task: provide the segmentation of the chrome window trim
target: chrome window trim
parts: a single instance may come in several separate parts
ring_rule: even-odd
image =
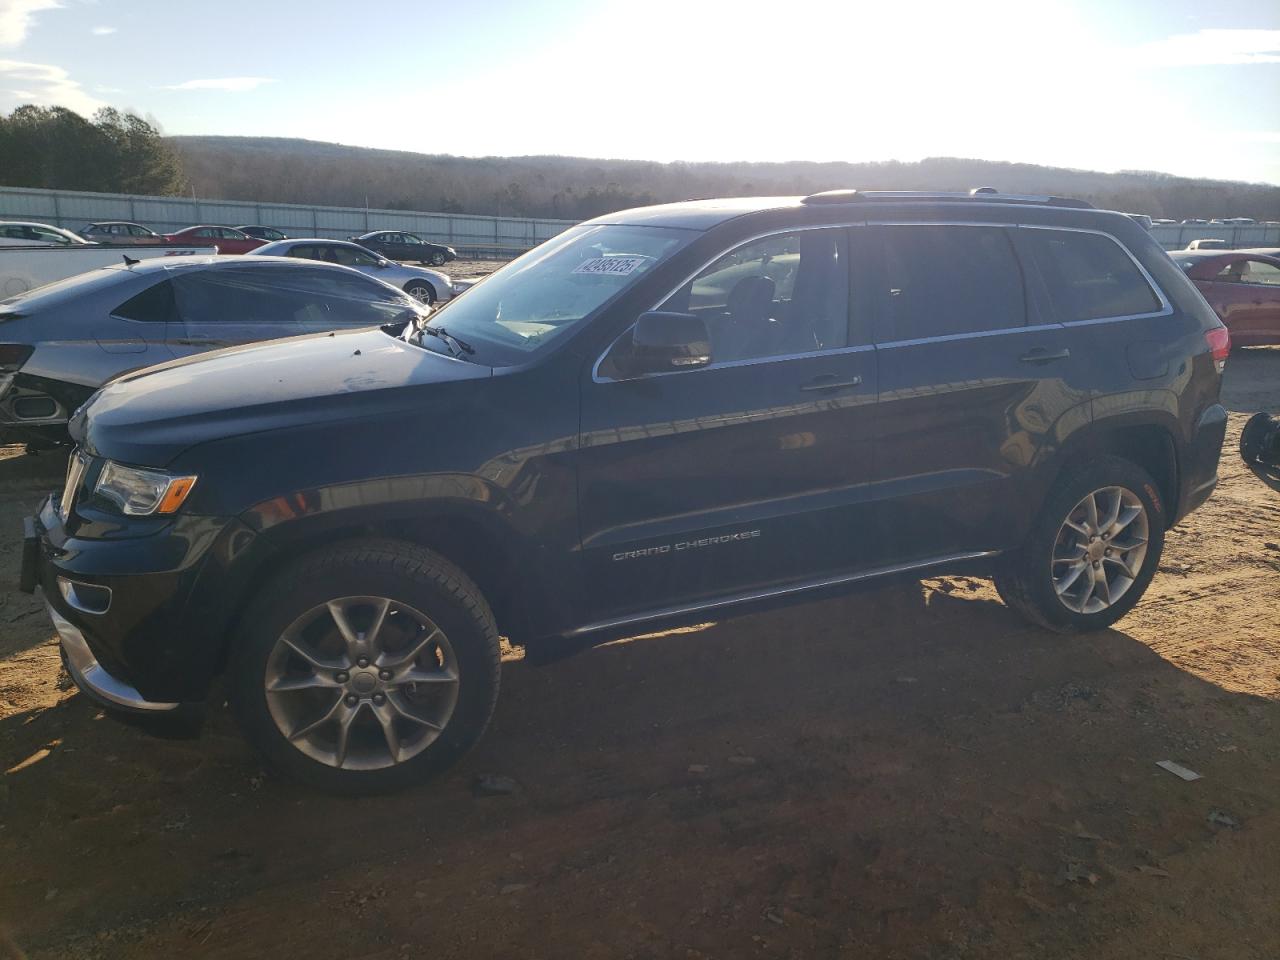
[[[766,231],[753,235],[708,259],[659,299],[649,310],[657,310],[683,287],[720,259],[746,245],[771,237],[813,230],[848,230],[860,227],[883,226],[937,226],[988,227],[1000,229],[1026,229],[1095,234],[1106,238],[1120,248],[1137,269],[1161,305],[1160,311],[1004,328],[852,346],[827,350],[707,364],[702,367],[648,374],[619,380],[599,375],[600,366],[619,341],[633,329],[634,323],[625,328],[603,351],[592,366],[592,382],[600,384],[629,382],[681,374],[694,374],[706,370],[773,362],[925,343],[954,341],[1019,332],[1056,329],[1168,316],[1175,311],[1161,287],[1125,244],[1112,234],[1102,229],[1026,223],[958,220],[883,220],[861,219],[847,222],[805,225]]]
[[[1000,328],[954,334],[882,342],[875,345],[879,349],[885,349],[929,343],[942,343],[1030,332],[1038,332],[1063,329],[1064,325],[1057,322],[1024,326]]]

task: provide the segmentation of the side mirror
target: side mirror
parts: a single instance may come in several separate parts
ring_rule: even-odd
[[[631,345],[626,358],[625,369],[627,374],[633,376],[676,371],[708,366],[712,360],[710,338],[705,322],[699,317],[686,313],[655,311],[642,314],[633,328]]]
[[[384,258],[378,260],[377,265],[380,268],[387,268],[392,265],[390,261]]]

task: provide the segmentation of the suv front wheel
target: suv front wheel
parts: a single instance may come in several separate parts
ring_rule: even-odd
[[[1118,457],[1102,457],[1062,477],[1050,493],[1023,547],[1005,560],[994,581],[1003,602],[1032,621],[1058,632],[1079,632],[1106,628],[1124,616],[1141,598],[1158,567],[1163,545],[1166,520],[1163,504],[1153,478],[1138,465]]]
[[[248,608],[229,677],[233,708],[247,736],[272,767],[318,788],[341,794],[377,793],[410,785],[451,766],[480,738],[492,714],[499,686],[500,650],[495,620],[477,587],[456,566],[428,550],[396,541],[360,541],[336,545],[302,559],[270,583]]]

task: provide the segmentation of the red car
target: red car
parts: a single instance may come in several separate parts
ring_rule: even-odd
[[[215,246],[220,254],[244,254],[264,244],[268,241],[251,237],[239,230],[230,227],[207,225],[197,225],[164,235],[166,241],[176,243]]]
[[[1196,285],[1222,321],[1230,330],[1233,345],[1244,346],[1271,344],[1280,344],[1280,258],[1248,250],[1228,251],[1180,251],[1172,253],[1172,257]]]

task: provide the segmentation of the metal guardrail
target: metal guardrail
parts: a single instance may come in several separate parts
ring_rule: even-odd
[[[1152,226],[1151,235],[1168,251],[1185,249],[1190,242],[1201,239],[1220,239],[1225,241],[1230,248],[1280,247],[1280,224],[1261,224],[1236,226],[1171,224]]]
[[[119,220],[138,222],[162,234],[202,223],[234,226],[244,224],[272,226],[294,236],[340,239],[374,230],[396,230],[412,232],[428,240],[453,246],[461,256],[505,259],[529,249],[570,227],[577,221],[531,218],[496,217],[411,211],[284,204],[0,187],[0,219],[37,221],[74,230],[96,221]]]

